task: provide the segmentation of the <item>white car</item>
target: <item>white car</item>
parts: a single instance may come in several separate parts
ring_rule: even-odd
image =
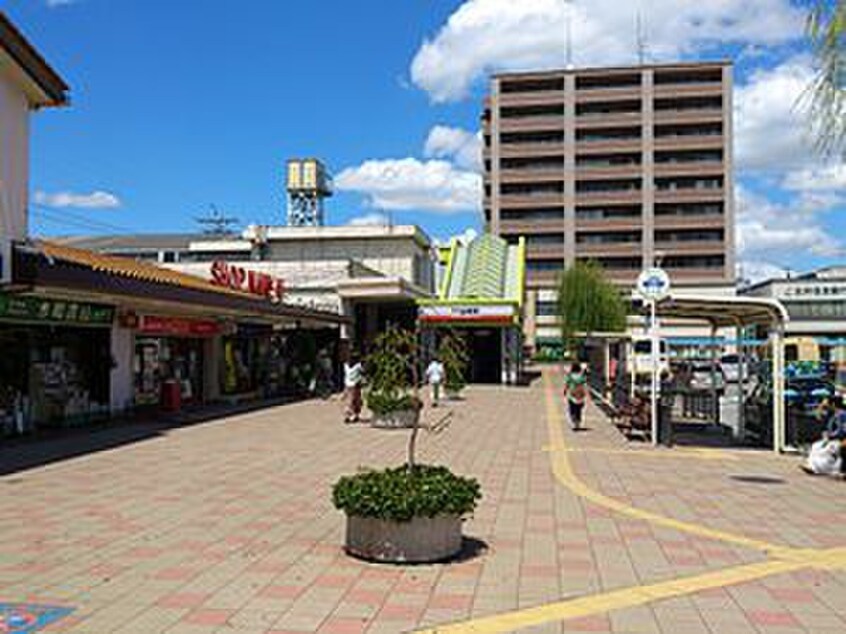
[[[725,354],[720,359],[720,366],[725,383],[738,383],[741,378],[741,368],[739,355],[735,354]]]
[[[634,337],[632,340],[632,352],[631,356],[632,362],[632,371],[634,375],[649,374],[652,372],[651,338],[647,337]],[[664,374],[669,372],[669,362],[667,340],[660,340],[659,346],[658,363],[658,369],[660,374]]]

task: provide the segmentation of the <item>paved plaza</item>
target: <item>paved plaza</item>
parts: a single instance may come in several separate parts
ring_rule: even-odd
[[[479,478],[485,497],[464,530],[469,539],[459,561],[441,565],[396,567],[358,562],[342,553],[343,517],[329,502],[332,481],[362,465],[382,467],[403,461],[407,433],[341,424],[338,400],[286,405],[154,433],[104,430],[100,450],[23,469],[5,469],[0,483],[0,602],[34,604],[74,610],[38,631],[86,633],[176,634],[317,632],[326,633],[472,632],[791,633],[840,633],[846,631],[846,483],[806,476],[797,470],[797,459],[760,452],[686,448],[658,449],[625,441],[596,409],[588,410],[587,431],[573,433],[565,423],[558,376],[552,372],[528,388],[470,388],[465,399],[429,415],[453,412],[450,426],[439,435],[421,435],[420,460],[448,464],[455,472]],[[32,444],[0,449],[0,459],[7,465],[36,450]],[[124,441],[109,441],[109,435],[124,434]]]

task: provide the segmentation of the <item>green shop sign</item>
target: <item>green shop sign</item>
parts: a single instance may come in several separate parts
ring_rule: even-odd
[[[85,325],[109,325],[113,321],[115,309],[109,306],[79,302],[41,298],[14,296],[0,294],[0,319],[8,319],[20,321],[31,321],[53,323]]]

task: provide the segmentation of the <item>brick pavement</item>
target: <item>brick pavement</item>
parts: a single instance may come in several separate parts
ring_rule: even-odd
[[[588,431],[575,434],[565,428],[558,446],[551,437],[542,383],[529,388],[471,388],[465,401],[449,405],[454,421],[441,436],[423,436],[419,457],[480,478],[485,496],[475,517],[464,526],[467,535],[488,547],[450,565],[398,567],[361,563],[342,554],[343,519],[328,500],[331,482],[361,465],[386,466],[403,461],[406,433],[341,425],[338,401],[287,405],[188,427],[91,454],[2,476],[0,489],[0,601],[72,606],[76,611],[45,631],[98,634],[344,632],[395,633],[580,599],[587,606],[580,618],[548,619],[520,632],[846,632],[846,570],[810,567],[633,604],[620,603],[604,607],[591,597],[627,596],[628,588],[663,584],[736,566],[767,564],[766,551],[663,525],[607,508],[560,479],[561,457],[589,492],[650,513],[776,545],[820,549],[846,546],[846,484],[800,475],[794,459],[744,451],[702,453],[628,445],[593,408],[588,412]]]

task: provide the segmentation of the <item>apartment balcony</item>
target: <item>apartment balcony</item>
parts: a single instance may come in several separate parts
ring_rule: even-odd
[[[668,98],[688,96],[706,97],[715,96],[720,96],[723,92],[723,86],[722,82],[694,82],[690,83],[664,84],[654,85],[653,90],[654,98]]]
[[[581,88],[576,90],[576,103],[588,103],[606,101],[631,100],[639,100],[642,96],[642,86],[637,85],[631,86],[606,87],[586,88]]]
[[[714,241],[703,240],[697,241],[655,241],[655,249],[662,251],[665,257],[680,255],[680,256],[695,255],[720,255],[725,252],[726,244],[724,240]]]
[[[713,134],[711,135],[693,135],[675,136],[655,137],[653,142],[655,150],[694,149],[720,149],[724,147],[724,138],[723,134]]]
[[[498,97],[498,105],[504,106],[553,105],[564,101],[564,92],[561,90],[547,90],[545,91],[519,92],[509,93],[500,93]]]
[[[665,190],[655,189],[654,198],[655,203],[671,203],[694,202],[718,202],[724,200],[725,193],[723,188],[714,188],[710,189],[702,188],[689,188],[685,189]]]
[[[656,230],[687,229],[721,229],[725,227],[725,217],[722,215],[692,215],[688,216],[664,215],[655,215],[654,220],[654,226]]]
[[[641,204],[643,195],[642,190],[622,190],[618,191],[612,191],[576,192],[576,204],[592,204],[596,205],[605,204],[609,205],[620,204]]]
[[[642,175],[642,166],[637,164],[630,165],[576,165],[576,176],[577,180],[601,180],[613,178],[640,178]]]
[[[562,164],[562,167],[552,168],[500,169],[500,181],[503,183],[545,182],[561,182],[564,178],[564,168]]]
[[[676,283],[682,282],[688,285],[716,283],[734,283],[734,275],[729,272],[725,266],[719,267],[685,268],[675,268],[671,267],[666,269],[672,280]]]
[[[500,207],[525,208],[556,206],[564,206],[564,194],[555,192],[554,193],[532,194],[500,194],[499,199],[500,203]]]
[[[564,114],[557,116],[553,115],[533,116],[504,118],[500,118],[499,122],[500,132],[533,131],[554,130],[558,131],[564,129]]]
[[[527,259],[546,259],[563,260],[565,256],[564,244],[527,244],[526,248],[527,254]]]
[[[722,109],[708,108],[699,108],[695,109],[669,110],[658,110],[654,112],[654,124],[677,124],[696,123],[717,123],[722,122],[724,118]]]
[[[544,156],[559,156],[564,154],[565,150],[565,145],[563,141],[557,142],[540,142],[524,143],[500,144],[499,149],[500,158],[528,158]]]
[[[640,242],[624,242],[616,243],[612,242],[606,243],[583,243],[576,243],[576,257],[603,257],[626,256],[631,257],[636,256],[640,256],[642,252],[642,246]]]
[[[639,138],[628,138],[626,139],[583,140],[576,141],[576,150],[578,154],[607,153],[612,153],[616,152],[625,153],[640,152],[642,149],[642,140]]]
[[[688,176],[718,177],[723,176],[726,168],[723,161],[698,161],[694,162],[660,163],[654,163],[654,176],[659,177]]]
[[[560,279],[561,271],[538,271],[526,270],[526,286],[530,289],[550,289],[557,288]]]
[[[504,220],[500,217],[500,235],[527,235],[550,234],[564,234],[564,225],[563,208],[561,221],[545,220],[532,220],[528,221],[508,220]]]
[[[606,276],[614,283],[618,285],[627,287],[632,286],[637,279],[642,269],[638,268],[639,269],[605,269]]]
[[[596,113],[589,113],[577,115],[576,120],[576,128],[581,129],[604,128],[614,126],[633,126],[642,124],[642,114],[639,110],[632,112]]]
[[[629,218],[604,218],[600,219],[580,218],[577,213],[576,222],[576,228],[577,232],[636,231],[640,231],[642,227],[642,216],[638,216]]]

